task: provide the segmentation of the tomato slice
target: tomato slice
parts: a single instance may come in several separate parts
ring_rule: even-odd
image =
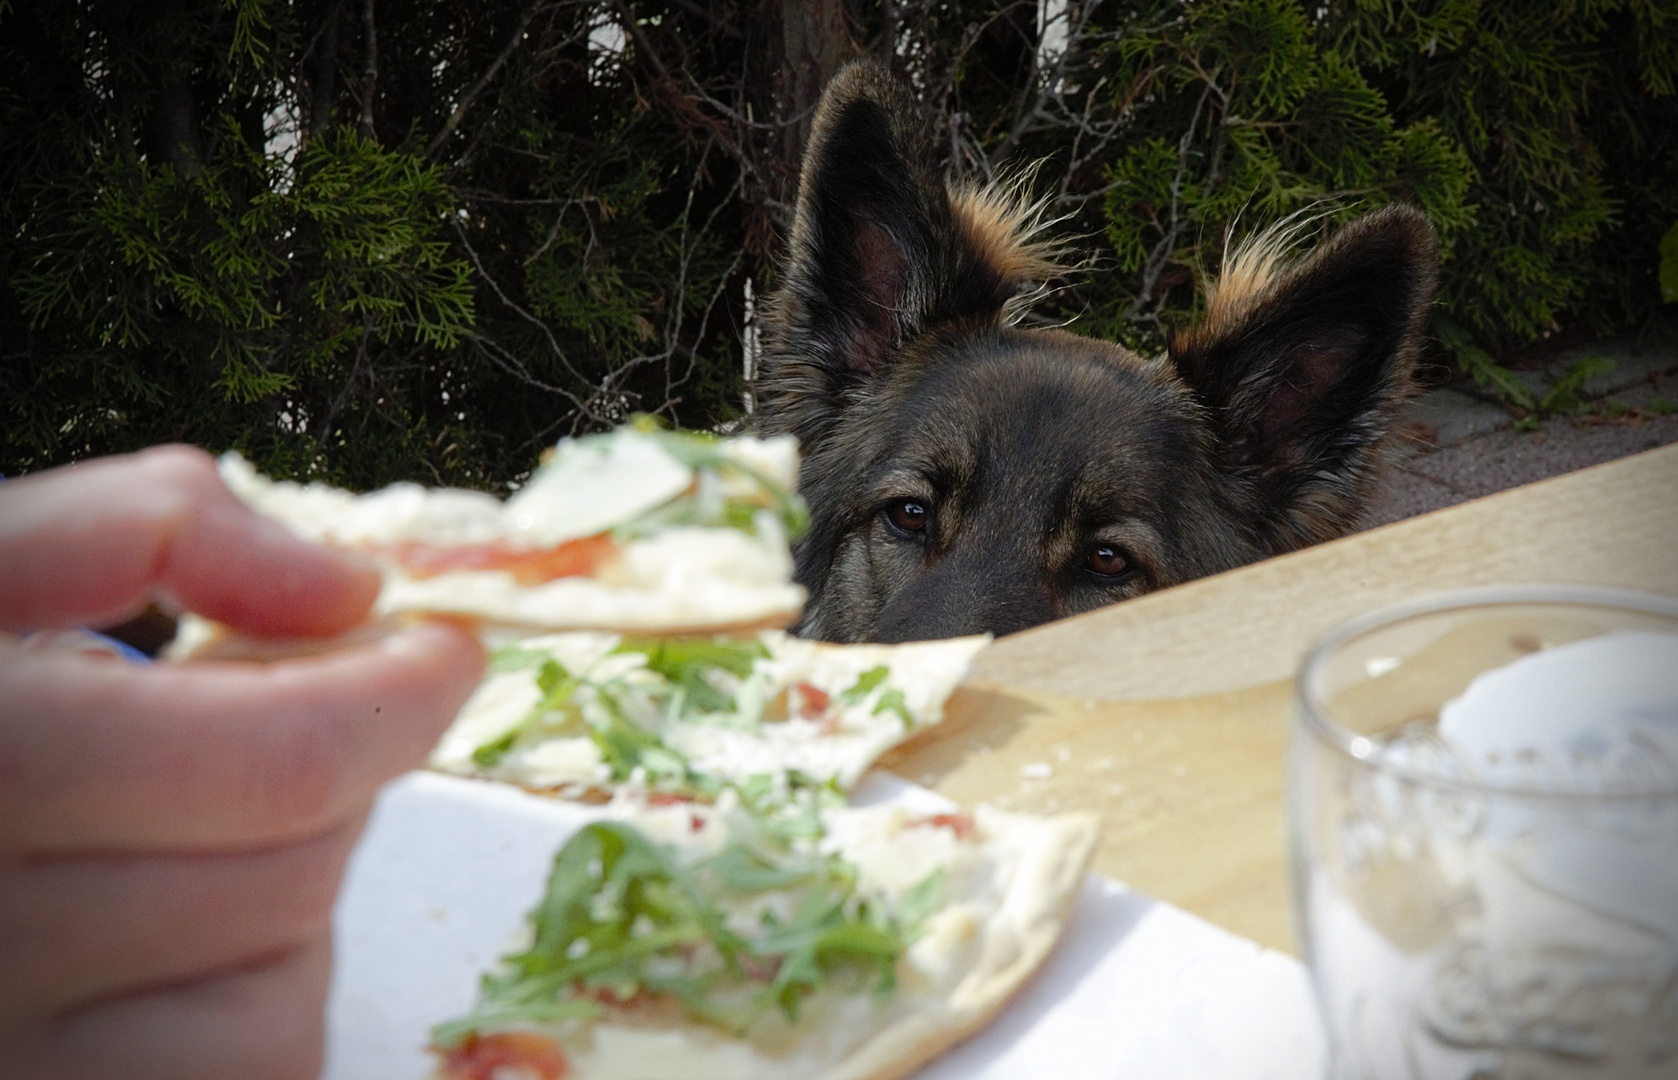
[[[789,694],[792,713],[800,718],[810,720],[821,718],[830,708],[830,696],[818,687],[806,682],[801,682],[791,687]]]
[[[909,823],[911,827],[925,825],[950,828],[955,834],[958,840],[964,840],[973,835],[976,830],[976,824],[972,816],[966,813],[945,813],[922,818]]]
[[[484,1035],[472,1034],[455,1047],[444,1052],[443,1075],[451,1080],[497,1080],[498,1070],[511,1067],[540,1080],[561,1080],[569,1072],[569,1062],[562,1048],[556,1041],[534,1032],[510,1031]]]
[[[618,550],[611,536],[602,534],[573,540],[547,549],[519,549],[499,541],[466,545],[443,545],[418,542],[406,542],[375,547],[373,553],[394,562],[414,578],[423,579],[453,572],[500,570],[509,572],[522,585],[531,586],[566,577],[590,576]]]
[[[805,720],[822,720],[830,710],[831,698],[825,691],[807,682],[800,682],[784,688],[765,705],[762,720],[776,722],[784,721],[794,717]]]

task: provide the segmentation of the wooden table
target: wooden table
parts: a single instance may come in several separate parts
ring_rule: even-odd
[[[1281,798],[1292,678],[1307,649],[1334,626],[1365,611],[1432,592],[1495,583],[1572,583],[1632,588],[1678,596],[1678,444],[1452,507],[1002,639],[981,656],[935,735],[901,748],[882,764],[969,806],[982,800],[1026,810],[1095,809],[1105,822],[1094,869],[1271,947],[1294,949],[1287,893]]]

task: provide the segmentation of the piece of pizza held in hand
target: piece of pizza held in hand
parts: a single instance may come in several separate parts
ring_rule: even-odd
[[[489,674],[431,755],[431,766],[441,771],[507,781],[532,790],[573,798],[600,797],[630,783],[664,796],[710,801],[732,784],[758,798],[784,798],[796,788],[815,786],[848,792],[881,754],[941,720],[945,702],[990,636],[893,645],[829,645],[796,638],[768,629],[747,637],[653,638],[580,631],[515,639],[490,650]]]
[[[488,1080],[500,1076],[579,1080],[890,1080],[907,1074],[991,1018],[1046,958],[1061,930],[1097,839],[1096,817],[1083,812],[1038,818],[980,806],[974,813],[919,814],[900,806],[848,807],[814,789],[789,802],[755,808],[731,788],[716,803],[655,806],[630,794],[614,801],[611,818],[584,827],[560,851],[521,945],[484,978],[474,1010],[431,1033],[444,1080]]]
[[[471,619],[490,653],[490,671],[430,759],[437,770],[514,783],[545,794],[599,800],[626,783],[640,783],[665,795],[710,801],[728,783],[779,791],[816,784],[847,791],[879,755],[932,723],[988,636],[897,646],[828,646],[749,627],[792,620],[804,593],[792,582],[788,538],[802,528],[805,515],[795,493],[797,447],[790,437],[767,440],[680,434],[643,424],[561,443],[523,487],[504,503],[485,493],[398,484],[361,497],[326,485],[269,481],[235,455],[223,459],[222,473],[241,498],[306,538],[367,553],[382,564],[385,579],[374,620],[349,636],[386,633],[391,619],[429,615]],[[187,616],[170,653],[177,659],[270,659],[341,643],[251,641]],[[544,628],[597,627],[542,634]],[[700,634],[723,625],[735,632]]]
[[[379,616],[440,615],[528,631],[586,629],[632,632],[695,633],[785,626],[798,615],[805,592],[791,581],[789,542],[808,522],[796,490],[797,450],[793,438],[723,438],[662,430],[650,421],[559,443],[522,487],[505,501],[483,492],[399,483],[361,496],[325,484],[268,480],[235,453],[222,457],[221,476],[243,501],[307,539],[362,552],[380,565],[385,581],[374,612]],[[176,643],[176,656],[237,656],[251,644],[220,639],[217,628],[189,619]]]

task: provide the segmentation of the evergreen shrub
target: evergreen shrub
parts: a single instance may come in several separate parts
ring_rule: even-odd
[[[739,417],[748,284],[766,293],[794,201],[798,150],[821,79],[849,55],[870,51],[903,72],[948,132],[947,167],[967,179],[1029,174],[1091,269],[1064,282],[1033,317],[1155,350],[1197,310],[1230,240],[1290,218],[1302,245],[1323,229],[1393,199],[1423,206],[1444,242],[1435,354],[1526,413],[1567,404],[1528,398],[1505,364],[1558,333],[1672,334],[1678,256],[1678,0],[615,0],[0,0],[0,471],[9,475],[171,439],[245,452],[272,473],[370,487],[401,478],[505,490],[553,439],[646,411],[698,428]]]

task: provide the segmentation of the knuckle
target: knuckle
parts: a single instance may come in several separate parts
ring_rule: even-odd
[[[153,476],[171,486],[193,492],[222,487],[215,461],[208,453],[196,448],[180,444],[171,444],[146,449],[135,457]]]
[[[342,721],[327,717],[297,717],[295,722],[284,726],[263,755],[258,767],[258,803],[264,816],[279,830],[291,834],[301,831],[311,831],[331,821],[344,810],[348,799],[348,764],[351,751]]]

